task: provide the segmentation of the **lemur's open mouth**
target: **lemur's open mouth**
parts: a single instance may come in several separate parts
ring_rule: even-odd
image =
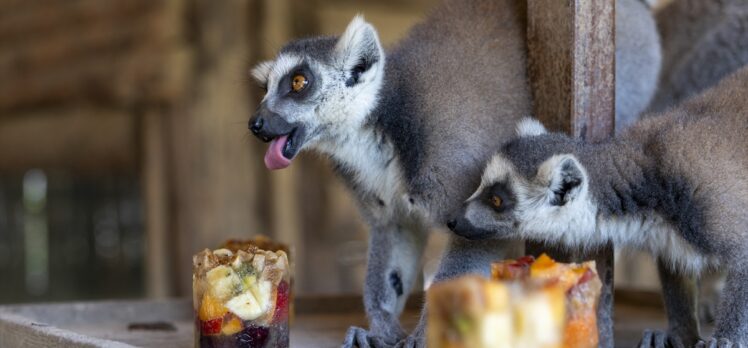
[[[304,132],[302,127],[296,127],[287,134],[278,136],[271,140],[269,147],[265,155],[264,160],[266,167],[271,170],[283,169],[289,166],[292,160],[298,152],[302,144]]]

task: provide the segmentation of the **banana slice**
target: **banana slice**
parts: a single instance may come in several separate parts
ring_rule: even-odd
[[[251,292],[245,292],[229,300],[225,305],[230,311],[239,317],[244,320],[253,320],[261,316],[265,312],[255,297]]]
[[[207,272],[206,277],[209,284],[209,288],[213,296],[222,301],[224,301],[233,296],[235,292],[241,285],[241,280],[234,270],[230,267],[224,265],[220,265]]]
[[[250,292],[252,293],[262,309],[266,313],[271,312],[273,301],[271,301],[271,296],[273,293],[273,287],[271,282],[265,280],[253,283],[249,288]]]

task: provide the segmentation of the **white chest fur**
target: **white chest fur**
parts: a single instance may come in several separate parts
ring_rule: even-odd
[[[716,261],[698,251],[681,236],[676,228],[658,214],[652,213],[639,216],[632,216],[605,218],[598,216],[597,231],[603,239],[612,240],[615,246],[647,251],[654,256],[670,264],[671,268],[692,274],[698,274],[705,268],[713,265]]]
[[[319,147],[321,151],[329,155],[348,170],[348,178],[360,192],[355,192],[360,198],[365,197],[365,201],[361,202],[369,213],[374,215],[373,218],[389,221],[400,220],[411,220],[415,217],[421,217],[422,212],[418,212],[416,208],[410,203],[406,186],[399,161],[395,153],[394,146],[388,141],[383,141],[381,136],[372,129],[365,129],[355,134],[340,138],[334,143],[321,143]]]

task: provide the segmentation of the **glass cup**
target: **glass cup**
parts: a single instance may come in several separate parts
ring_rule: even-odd
[[[213,250],[205,249],[193,257],[193,304],[195,312],[195,347],[204,348],[289,348],[289,310],[291,277],[287,254],[283,250],[273,251],[263,250],[254,245],[246,244],[232,247]]]

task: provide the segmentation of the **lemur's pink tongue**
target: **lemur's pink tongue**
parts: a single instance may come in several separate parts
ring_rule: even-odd
[[[284,157],[282,151],[286,144],[288,139],[288,135],[284,135],[276,138],[271,141],[268,149],[266,153],[264,158],[264,162],[266,166],[269,170],[273,170],[282,169],[287,167],[291,164],[291,160]]]

